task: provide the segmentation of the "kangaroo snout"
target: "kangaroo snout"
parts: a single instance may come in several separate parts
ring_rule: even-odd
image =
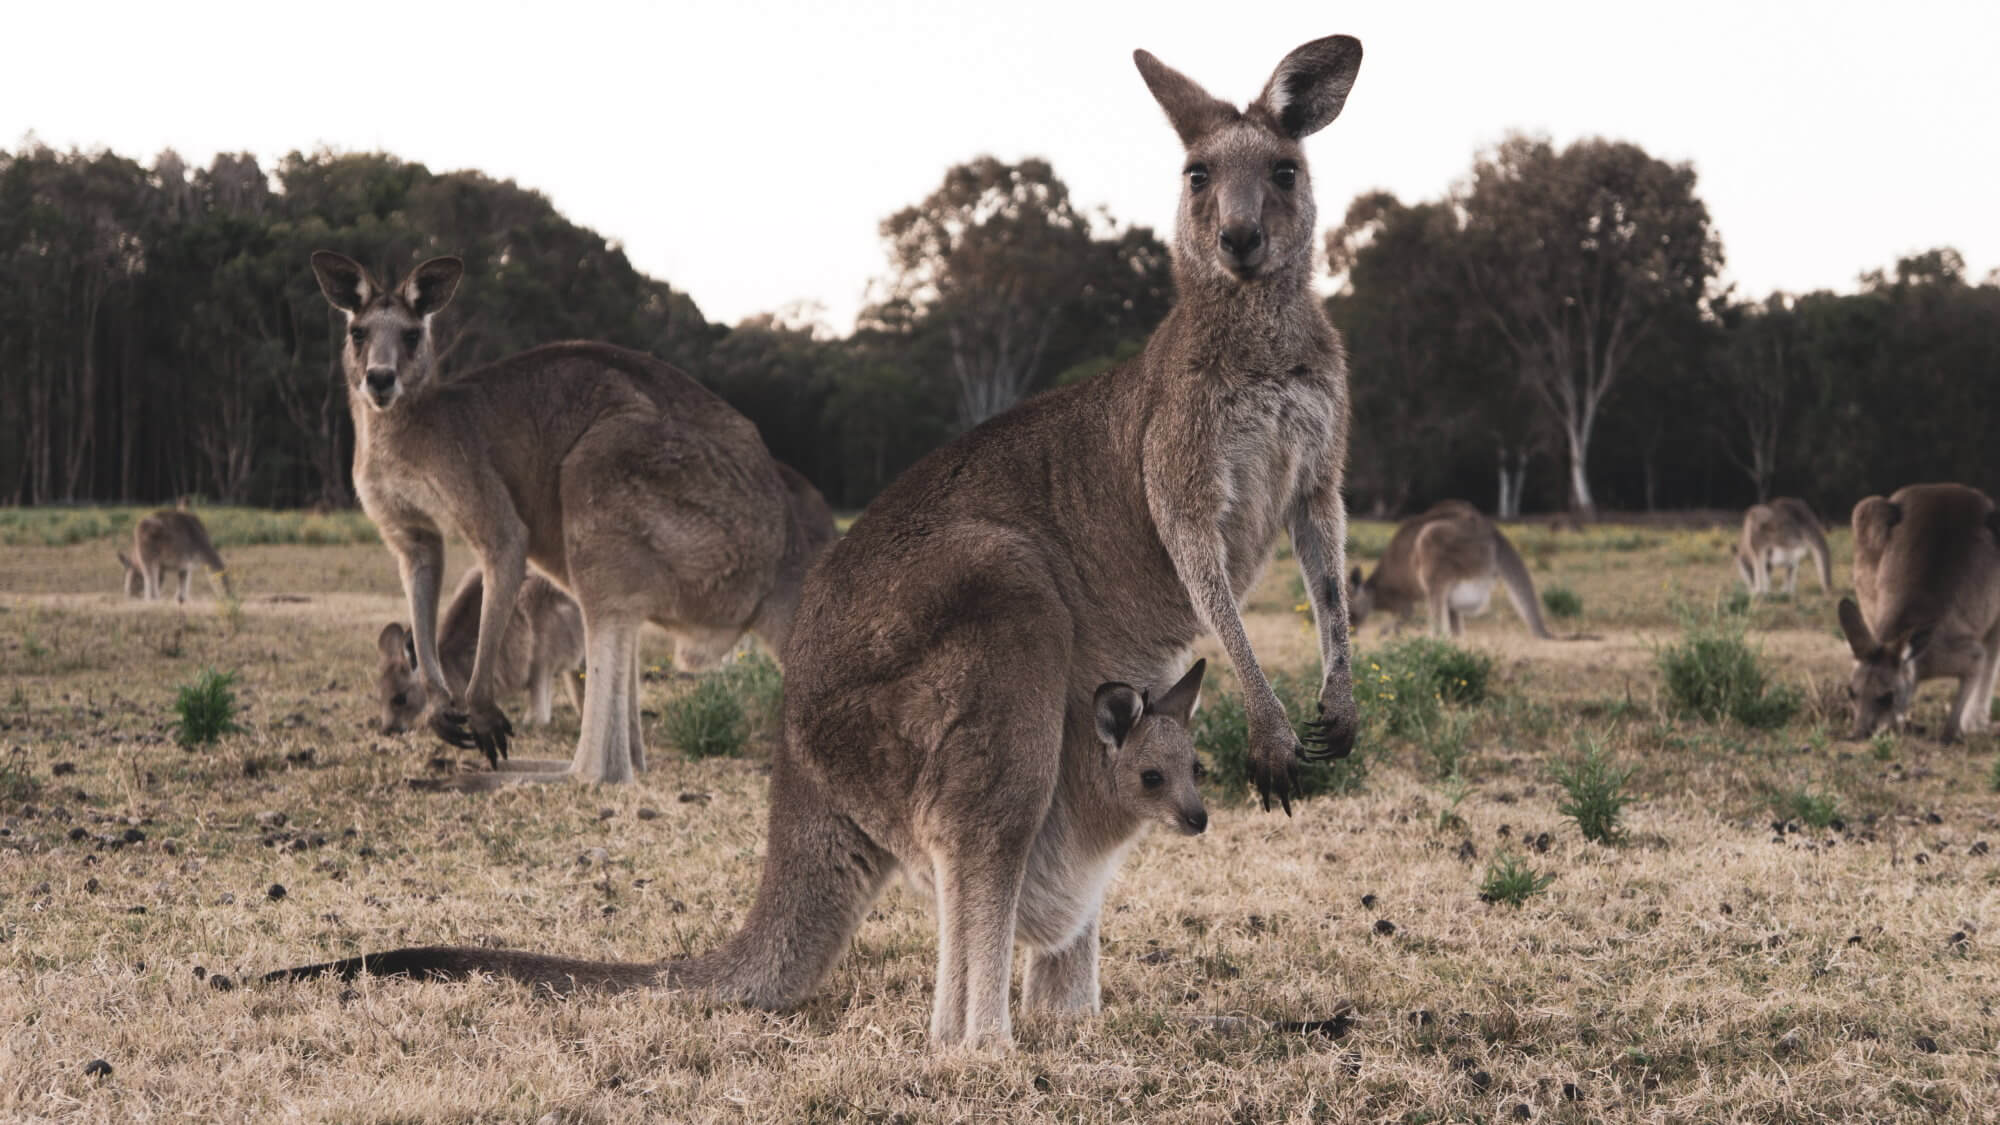
[[[387,367],[368,368],[365,378],[368,391],[378,406],[385,406],[393,396],[397,377],[395,369]]]
[[[1219,234],[1219,247],[1239,272],[1253,271],[1262,261],[1265,242],[1263,231],[1257,223],[1239,222],[1224,227]]]
[[[1190,810],[1183,810],[1180,814],[1181,830],[1187,835],[1199,835],[1205,831],[1208,821],[1208,817],[1204,807]]]

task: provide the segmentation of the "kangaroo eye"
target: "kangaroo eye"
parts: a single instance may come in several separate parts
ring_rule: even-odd
[[[422,335],[421,331],[417,329],[408,329],[403,332],[403,342],[406,350],[415,351],[421,343]]]
[[[1196,164],[1188,167],[1185,172],[1191,190],[1199,192],[1206,186],[1210,175],[1204,164]]]
[[[1164,776],[1160,771],[1150,769],[1143,772],[1141,776],[1142,785],[1148,789],[1154,789],[1164,784]]]
[[[392,706],[399,708],[403,707],[407,705],[407,693],[401,692],[397,692],[390,700]]]
[[[1294,162],[1288,160],[1279,162],[1275,165],[1272,175],[1273,182],[1283,190],[1290,191],[1294,189],[1296,182],[1297,166]]]
[[[349,329],[348,335],[353,342],[357,347],[361,347],[365,346],[368,334],[366,329],[360,326],[356,326]]]

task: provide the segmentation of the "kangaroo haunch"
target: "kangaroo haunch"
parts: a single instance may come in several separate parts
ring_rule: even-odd
[[[899,868],[935,898],[940,958],[930,1031],[936,1045],[1008,1044],[1011,955],[1017,939],[1029,946],[1023,1004],[1068,1012],[1098,1007],[1098,920],[1106,885],[1126,844],[1148,817],[1193,832],[1184,727],[1199,670],[1147,705],[1122,684],[1167,684],[1204,630],[1217,635],[1244,691],[1253,771],[1261,793],[1290,807],[1302,755],[1345,756],[1357,731],[1341,582],[1346,519],[1340,493],[1348,411],[1344,352],[1311,286],[1317,220],[1301,140],[1335,119],[1359,69],[1361,44],[1339,35],[1306,44],[1284,58],[1256,102],[1239,111],[1141,51],[1134,61],[1186,147],[1172,265],[1179,301],[1134,360],[1095,378],[1036,397],[927,456],[889,487],[807,576],[786,654],[785,731],[772,762],[768,845],[756,899],[741,930],[718,950],[690,961],[644,966],[607,965],[478,950],[406,950],[336,963],[339,971],[494,972],[540,982],[689,985],[763,1007],[801,1003],[826,975],[883,886]],[[1289,531],[1314,609],[1324,673],[1310,750],[1299,743],[1247,640],[1238,605],[1268,563],[1280,531]],[[1160,760],[1129,789],[1131,755],[1172,742]]]

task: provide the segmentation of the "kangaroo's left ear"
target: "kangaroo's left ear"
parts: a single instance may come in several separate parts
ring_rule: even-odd
[[[1327,126],[1339,115],[1356,78],[1363,53],[1359,40],[1349,36],[1337,35],[1310,42],[1292,51],[1277,67],[1253,108],[1262,108],[1292,139],[1302,139]]]
[[[1184,726],[1190,722],[1194,710],[1198,705],[1205,668],[1205,659],[1196,662],[1187,673],[1166,692],[1151,708],[1154,712],[1173,718]]]
[[[1095,693],[1094,707],[1097,732],[1101,740],[1114,749],[1120,747],[1145,712],[1145,702],[1141,693],[1129,685],[1118,682],[1108,682],[1100,686]]]
[[[459,258],[446,256],[430,259],[418,265],[404,281],[400,288],[401,295],[419,317],[428,317],[449,304],[463,275],[463,263]]]

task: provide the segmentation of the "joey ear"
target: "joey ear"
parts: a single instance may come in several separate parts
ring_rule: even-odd
[[[392,622],[384,627],[378,636],[378,650],[383,657],[391,659],[405,658],[406,650],[412,646],[412,638],[408,630],[398,622]]]
[[[1134,61],[1149,89],[1166,114],[1184,146],[1189,146],[1215,127],[1240,116],[1234,107],[1210,95],[1198,84],[1142,49],[1134,51]]]
[[[1328,125],[1339,115],[1355,80],[1362,57],[1360,40],[1341,34],[1306,43],[1288,54],[1275,70],[1255,105],[1267,112],[1283,132],[1294,139],[1303,139]]]
[[[311,266],[322,293],[333,307],[351,313],[359,313],[382,289],[366,268],[347,256],[336,252],[321,250],[311,254]]]
[[[1362,568],[1357,565],[1352,568],[1349,577],[1349,588],[1352,590],[1358,590],[1363,586],[1364,582]]]
[[[1113,748],[1121,746],[1143,714],[1146,707],[1141,693],[1129,685],[1118,682],[1107,682],[1096,690],[1094,702],[1096,729],[1100,739]]]
[[[463,275],[463,261],[457,257],[445,256],[430,259],[417,266],[400,286],[400,294],[418,316],[427,317],[437,312],[449,304]]]
[[[1855,659],[1866,662],[1879,647],[1863,618],[1857,603],[1851,598],[1842,598],[1837,609],[1840,625]]]
[[[1158,701],[1150,705],[1150,710],[1171,717],[1184,726],[1189,723],[1200,697],[1206,661],[1202,659],[1197,661]]]

